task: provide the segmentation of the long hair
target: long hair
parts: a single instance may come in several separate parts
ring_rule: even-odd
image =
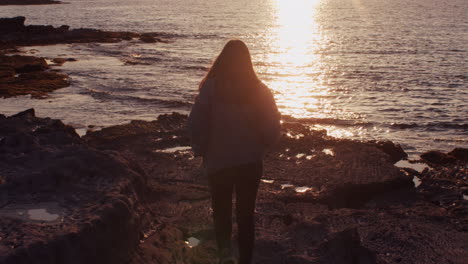
[[[248,103],[252,101],[261,83],[255,72],[251,59],[250,53],[245,43],[240,40],[229,40],[221,52],[212,65],[210,69],[199,85],[200,90],[208,79],[215,78],[216,88],[215,87],[216,93],[218,99],[234,103]]]

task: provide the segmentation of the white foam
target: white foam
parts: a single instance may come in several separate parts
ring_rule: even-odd
[[[429,168],[428,167],[426,164],[422,163],[411,163],[407,160],[401,160],[396,163],[395,164],[396,167],[403,168],[410,168],[415,170],[419,172],[420,174],[425,168]]]
[[[304,193],[310,190],[312,190],[312,188],[305,186],[301,187],[297,187],[296,186],[295,191],[299,193]]]
[[[329,149],[328,148],[324,149],[321,151],[327,155],[333,156],[336,154],[331,150],[333,149]]]
[[[269,183],[273,183],[274,181],[275,180],[261,179],[262,182]]]
[[[192,148],[188,146],[178,146],[176,147],[168,148],[160,150],[156,150],[156,152],[170,153],[174,153],[180,151],[188,151]]]

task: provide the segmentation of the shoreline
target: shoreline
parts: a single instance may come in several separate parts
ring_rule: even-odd
[[[50,201],[57,201],[62,224],[46,221],[19,220],[10,216],[2,217],[3,234],[0,243],[0,260],[30,263],[31,258],[39,258],[38,253],[56,254],[56,241],[69,241],[64,244],[90,243],[93,236],[102,236],[100,243],[120,248],[122,258],[114,262],[147,263],[171,263],[175,260],[185,263],[214,263],[215,242],[212,231],[207,182],[200,170],[201,158],[195,158],[189,149],[185,129],[186,116],[178,114],[162,115],[153,121],[133,121],[127,124],[109,127],[78,137],[72,128],[63,125],[60,121],[36,117],[32,109],[11,117],[0,116],[0,132],[0,146],[3,157],[0,170],[15,172],[1,180],[0,189],[6,190],[7,196],[3,197],[0,214],[21,204],[36,204],[35,209]],[[459,149],[449,154],[437,152],[426,153],[422,158],[429,168],[420,171],[397,168],[393,164],[406,156],[400,147],[389,142],[359,142],[329,137],[324,131],[311,131],[298,122],[284,122],[280,141],[265,157],[265,172],[260,187],[257,203],[257,241],[256,262],[261,263],[280,263],[295,261],[299,263],[346,263],[351,258],[365,259],[370,263],[390,262],[425,263],[463,262],[468,253],[463,250],[467,204],[466,196],[468,149]],[[109,224],[115,220],[117,211],[124,214],[118,224],[133,229],[138,236],[131,239],[131,243],[116,244],[121,233],[114,233],[116,226]],[[108,252],[92,248],[94,242],[81,253],[84,262],[99,258],[103,263],[113,258]],[[124,203],[134,209],[122,212],[116,199],[131,199]],[[62,231],[49,232],[44,238],[40,230],[60,226]],[[422,180],[416,189],[412,180],[416,176]],[[81,179],[86,179],[86,193],[81,188]],[[41,185],[27,185],[28,179],[33,179]],[[38,151],[44,153],[40,161],[36,159]],[[23,232],[37,235],[20,237]],[[56,155],[64,156],[64,161],[55,159]],[[96,201],[110,201],[112,206]],[[109,230],[106,236],[98,230]],[[39,249],[35,241],[42,240]],[[4,245],[16,245],[8,250]],[[113,174],[111,182],[105,179]]]
[[[84,28],[76,29],[71,29],[66,24],[56,28],[52,26],[38,25],[25,25],[26,18],[21,16],[10,18],[0,18],[0,97],[5,98],[31,94],[35,98],[46,98],[49,92],[69,86],[70,82],[69,76],[60,72],[60,70],[51,70],[49,66],[59,66],[66,62],[72,62],[77,60],[73,58],[52,58],[53,64],[48,64],[43,57],[19,55],[18,47],[61,44],[80,43],[116,43],[125,40],[137,39],[145,43],[167,43],[167,40],[161,38],[159,33],[153,33],[115,32]]]
[[[467,147],[463,132],[467,125],[462,122],[456,123],[425,122],[418,123],[405,121],[392,123],[386,122],[371,122],[349,119],[319,118],[304,118],[304,122],[309,123],[311,127],[329,130],[330,134],[338,137],[349,138],[360,140],[372,138],[379,140],[392,140],[401,144],[409,154],[413,157],[431,149],[439,149],[443,151],[449,151],[456,146]],[[191,100],[184,89],[180,92],[186,96],[182,101],[172,97],[168,100],[158,100],[158,94],[156,93],[133,96],[129,91],[122,94],[129,99],[121,99],[119,90],[113,90],[111,85],[104,84],[105,89],[101,89],[96,82],[89,82],[88,86],[78,92],[73,91],[76,86],[68,86],[67,82],[73,82],[73,78],[62,78],[56,74],[54,70],[65,72],[63,68],[52,66],[44,71],[52,73],[43,76],[49,78],[53,73],[56,78],[53,83],[57,83],[58,87],[71,87],[64,90],[56,92],[57,98],[62,99],[66,97],[70,98],[76,94],[80,96],[84,93],[90,103],[93,103],[94,113],[98,115],[99,122],[89,122],[78,117],[87,113],[71,110],[72,115],[54,115],[53,110],[46,114],[61,119],[84,131],[88,126],[98,128],[128,121],[130,119],[141,119],[150,120],[152,116],[146,115],[142,118],[137,117],[149,111],[143,107],[135,107],[133,112],[128,114],[132,116],[126,119],[123,115],[113,115],[111,119],[101,114],[105,108],[98,104],[94,104],[95,101],[104,100],[111,103],[116,102],[125,106],[155,104],[159,112],[151,111],[151,115],[176,111],[184,112],[189,109]],[[28,45],[50,45],[47,43],[64,43],[64,47],[69,45],[65,43],[94,43],[94,41],[107,43],[117,41],[111,34],[107,35],[103,31],[88,29],[84,30],[67,28],[67,26],[59,27],[42,26],[36,25],[26,26],[20,22],[18,26],[13,26],[19,29],[14,37],[21,42],[15,41],[9,43],[23,44],[27,46],[15,46],[19,47],[31,47]],[[115,57],[118,64],[122,62],[130,68],[135,64],[135,68],[142,67],[146,73],[151,71],[141,66],[147,60],[154,61],[151,56],[134,59],[129,51],[125,56]],[[137,46],[136,50],[147,49],[137,43],[146,43],[138,37],[129,41],[123,40],[123,46]],[[18,53],[16,49],[16,54],[21,55],[46,56],[50,61],[58,54],[67,52],[62,51],[55,53],[49,51],[55,48],[51,45],[47,55]],[[32,88],[30,82],[37,75],[26,74],[24,79],[15,77],[20,85],[24,81],[27,88]],[[13,100],[5,100],[6,107],[12,106],[10,113],[23,110],[15,105]],[[49,105],[35,101],[29,105],[41,110],[49,109]],[[136,92],[143,83],[140,78],[134,79],[128,75],[124,76],[135,82]],[[66,39],[66,35],[84,36],[87,31],[95,35],[84,38]],[[73,71],[76,66],[86,67],[84,60],[75,64],[70,64],[67,68]],[[75,51],[59,59],[80,59]],[[74,109],[83,109],[87,107],[81,103],[72,100]],[[46,98],[49,92],[46,86],[43,93],[37,93],[36,98]],[[31,37],[35,36],[34,32],[40,32],[45,36],[30,42]],[[10,68],[6,73],[12,79],[16,74],[15,70]],[[88,74],[86,81],[93,79],[92,73],[81,70],[80,74]],[[168,41],[154,33],[156,43]],[[426,146],[425,136],[435,136],[433,140]],[[119,72],[103,70],[106,74],[110,73],[117,78]],[[18,105],[27,104],[28,98],[21,98]],[[58,106],[57,111],[66,112],[67,108]],[[158,67],[159,62],[151,62],[147,65],[154,65]],[[103,58],[107,58],[105,53],[96,53]],[[109,44],[114,49],[118,48],[117,44]],[[126,71],[125,66],[118,69]],[[144,88],[153,88],[143,84]],[[161,46],[164,51],[169,48]],[[12,49],[9,55],[15,54]],[[22,93],[28,94],[29,90]],[[66,33],[60,33],[61,29]],[[125,32],[113,32],[120,34]],[[6,37],[0,34],[0,38]],[[74,116],[74,120],[68,116]]]
[[[33,108],[8,117],[0,114],[0,242],[0,263],[29,263],[34,262],[65,263],[79,260],[84,263],[215,263],[215,245],[211,220],[208,186],[200,170],[201,160],[193,156],[185,130],[186,116],[177,113],[161,115],[154,121],[134,120],[126,124],[109,126],[97,131],[90,131],[80,137],[73,128],[55,119],[37,117]],[[284,117],[281,140],[265,157],[265,174],[260,186],[257,207],[257,263],[348,263],[351,258],[367,263],[462,263],[468,256],[466,246],[467,218],[468,148],[457,148],[447,153],[432,151],[422,154],[419,160],[404,162],[407,155],[401,147],[389,141],[353,140],[328,136],[326,130],[313,130],[302,120]],[[166,42],[155,33],[109,32],[90,29],[70,29],[66,26],[56,28],[48,26],[26,26],[22,17],[0,23],[0,43],[4,54],[0,55],[0,78],[8,81],[8,96],[16,96],[25,87],[24,94],[45,98],[49,92],[64,85],[68,77],[51,69],[43,57],[12,55],[18,46],[47,45],[61,43],[115,42],[136,38],[143,42]],[[72,63],[74,58],[61,58],[53,63]],[[410,168],[413,161],[427,166]]]

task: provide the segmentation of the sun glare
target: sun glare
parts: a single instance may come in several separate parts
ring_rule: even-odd
[[[325,89],[320,89],[320,58],[317,51],[321,47],[322,39],[319,26],[316,21],[317,7],[321,0],[275,0],[276,20],[277,25],[272,33],[271,46],[276,52],[271,53],[269,61],[273,63],[275,67],[270,67],[269,75],[280,76],[269,82],[271,88],[277,92],[277,99],[278,105],[287,111],[282,113],[292,115],[296,117],[318,117],[315,110],[319,107],[319,98],[327,93]]]

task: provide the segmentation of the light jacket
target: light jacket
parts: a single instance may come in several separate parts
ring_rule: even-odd
[[[208,79],[201,88],[189,115],[188,124],[189,133],[191,140],[191,144],[196,156],[203,156],[204,167],[207,173],[212,173],[224,168],[261,161],[267,148],[273,144],[278,138],[280,134],[280,115],[272,94],[268,88],[263,84],[261,84],[261,95],[258,102],[253,105],[228,103],[215,98],[216,79]]]

